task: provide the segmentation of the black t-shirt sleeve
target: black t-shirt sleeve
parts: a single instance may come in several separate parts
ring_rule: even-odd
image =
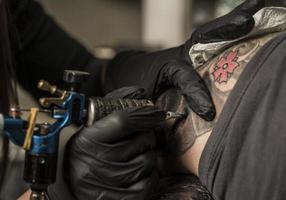
[[[205,148],[200,162],[199,173],[202,181],[214,195],[215,199],[234,200],[254,200],[285,199],[286,193],[286,125],[285,121],[286,109],[286,51],[286,34],[283,34],[266,44],[257,54],[245,69],[229,97]]]
[[[11,0],[11,7],[12,17],[14,27],[10,26],[13,30],[13,39],[16,55],[16,69],[18,81],[27,89],[35,95],[38,95],[38,90],[36,89],[37,83],[39,79],[45,79],[55,84],[59,84],[62,79],[62,74],[65,69],[71,69],[88,71],[92,73],[91,81],[85,85],[89,85],[89,95],[100,95],[100,85],[99,80],[101,64],[95,57],[86,50],[86,48],[65,32],[62,28],[58,26],[52,18],[46,14],[43,8],[38,3],[33,0]]]

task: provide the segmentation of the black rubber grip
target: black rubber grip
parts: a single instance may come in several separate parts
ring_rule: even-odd
[[[118,111],[123,110],[128,108],[132,108],[146,106],[154,106],[153,102],[149,100],[143,99],[125,99],[119,98],[115,99],[109,98],[103,98],[97,97],[95,98],[91,98],[89,104],[87,119],[87,123],[86,124],[87,126],[91,126],[94,122],[110,114],[115,111]]]

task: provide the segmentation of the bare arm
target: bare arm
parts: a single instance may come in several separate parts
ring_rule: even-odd
[[[25,192],[22,196],[17,199],[18,200],[29,200],[30,198],[31,191],[29,190]]]

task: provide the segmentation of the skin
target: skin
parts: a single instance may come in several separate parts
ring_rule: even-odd
[[[156,104],[166,110],[187,113],[187,118],[181,121],[177,119],[168,120],[165,126],[164,137],[160,142],[163,152],[159,160],[159,167],[163,175],[168,175],[179,172],[188,173],[199,175],[198,167],[202,153],[210,135],[223,109],[223,107],[229,95],[247,64],[264,44],[265,44],[279,33],[278,33],[261,36],[253,39],[248,39],[231,47],[196,70],[203,78],[211,93],[217,112],[216,118],[211,122],[207,122],[186,107],[186,103],[183,96],[182,96],[175,90],[170,90],[166,92],[157,100]]]
[[[22,196],[17,199],[18,200],[29,200],[30,198],[31,191],[29,190],[22,195]]]
[[[248,40],[233,46],[224,52],[196,70],[203,78],[212,95],[213,100],[216,107],[217,115],[213,122],[208,122],[202,119],[188,108],[184,98],[174,89],[169,90],[159,97],[156,104],[166,110],[171,111],[185,113],[187,114],[187,118],[183,120],[173,119],[167,120],[165,125],[164,136],[160,135],[161,140],[159,143],[163,150],[159,160],[159,169],[163,175],[168,175],[179,172],[190,173],[197,175],[199,174],[198,170],[200,157],[211,133],[214,126],[219,117],[225,103],[229,95],[247,64],[263,45],[278,34],[270,34],[257,38]],[[17,200],[29,200],[31,191],[29,190]],[[222,67],[226,67],[232,73],[226,74]]]

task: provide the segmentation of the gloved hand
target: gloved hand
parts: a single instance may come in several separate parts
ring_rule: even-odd
[[[151,192],[157,179],[157,174],[155,169],[156,161],[156,156],[153,150],[156,142],[154,132],[155,127],[158,127],[165,119],[165,113],[157,108],[152,106],[125,110],[111,114],[95,123],[91,128],[83,128],[70,139],[67,145],[64,163],[64,168],[65,178],[68,184],[70,190],[74,197],[79,200],[99,199],[103,200],[136,199],[145,199]],[[128,87],[114,92],[107,97],[113,97],[130,98],[143,97],[142,89],[132,87]]]
[[[221,18],[216,19],[198,28],[193,34],[191,38],[184,44],[178,47],[161,51],[149,53],[129,51],[118,54],[116,58],[112,60],[107,69],[105,81],[103,85],[107,86],[106,90],[108,91],[128,85],[139,85],[146,89],[148,97],[156,98],[169,87],[177,87],[186,98],[188,104],[193,111],[206,120],[212,120],[215,116],[215,109],[209,92],[201,78],[192,67],[192,63],[189,56],[189,51],[192,46],[199,42],[203,43],[228,40],[240,37],[250,32],[254,24],[252,14],[264,6],[264,0],[250,0],[242,4],[229,14]]]
[[[118,88],[128,85],[138,85],[146,90],[147,97],[154,101],[158,96],[170,87],[175,87],[179,89],[185,97],[189,106],[200,116],[206,120],[212,120],[215,116],[215,109],[209,92],[202,79],[193,68],[190,59],[189,59],[186,46],[184,45],[179,47],[157,52],[148,53],[131,51],[118,54],[116,58],[112,60],[107,68],[106,77],[104,85],[106,86],[105,90],[109,91]]]

